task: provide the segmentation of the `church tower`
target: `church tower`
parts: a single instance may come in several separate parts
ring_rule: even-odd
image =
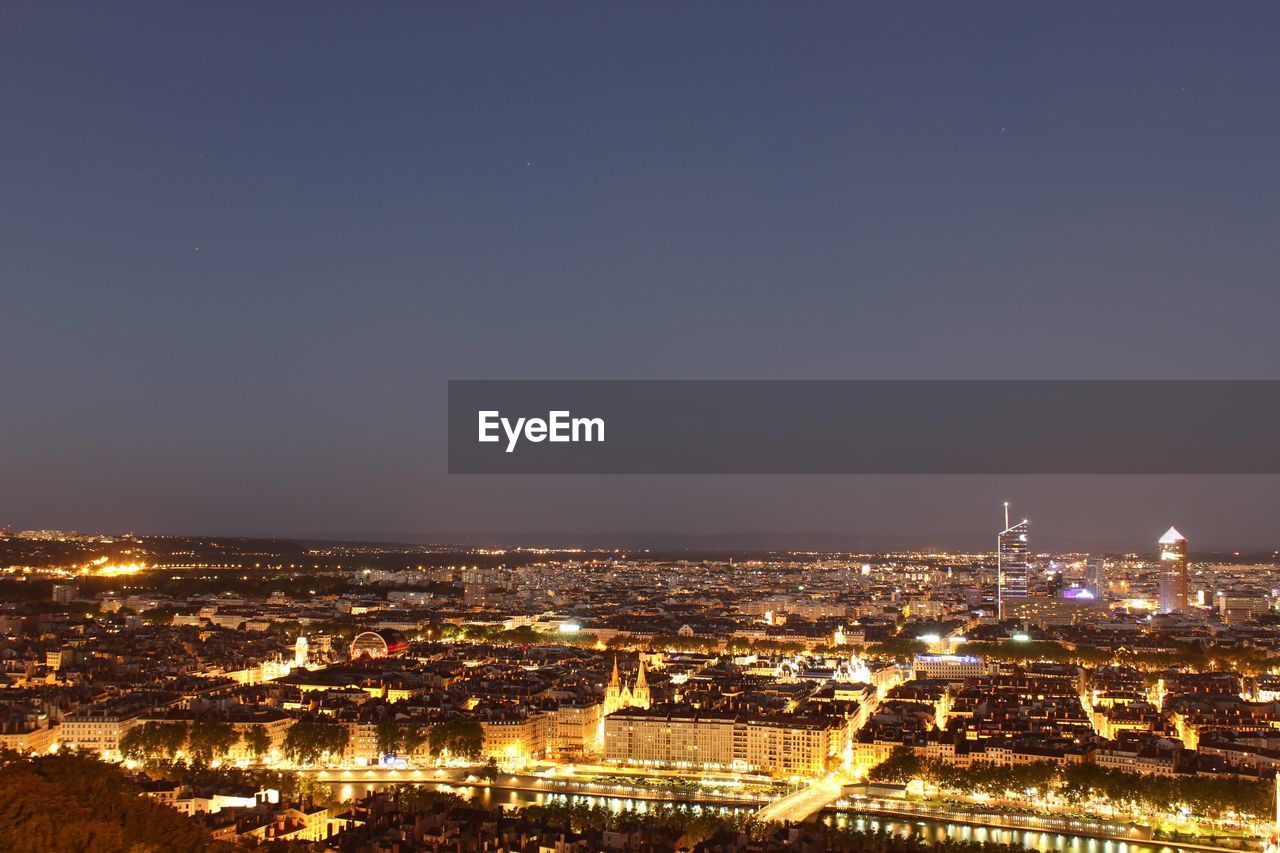
[[[620,681],[617,658],[615,655],[611,677],[606,689],[603,707],[603,711],[606,715],[618,710],[622,707],[621,700]]]
[[[639,672],[634,685],[624,684],[620,677],[616,655],[615,657],[611,677],[606,689],[603,704],[603,713],[607,715],[629,707],[637,707],[646,708],[650,707],[651,701],[644,663],[641,656]]]
[[[631,697],[631,701],[634,706],[646,709],[650,708],[651,704],[651,699],[649,687],[647,683],[646,670],[643,654],[639,659],[639,668],[637,677]]]

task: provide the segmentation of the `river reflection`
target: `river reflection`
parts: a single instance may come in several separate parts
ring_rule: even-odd
[[[993,827],[973,826],[942,820],[897,818],[841,811],[834,814],[826,812],[821,819],[825,824],[872,833],[880,831],[903,836],[916,836],[929,843],[946,840],[968,842],[989,842],[1018,845],[1044,853],[1144,853],[1190,853],[1189,849],[1148,841],[1117,841],[1051,832]]]
[[[904,836],[915,836],[929,843],[947,840],[1003,843],[1022,846],[1040,853],[1201,853],[1195,849],[1142,840],[1132,841],[1116,841],[1056,832],[976,826],[939,819],[890,817],[845,810],[827,810],[819,818],[824,824],[866,832],[884,832]],[[756,811],[756,806],[657,801],[593,794],[526,791],[506,788],[459,786],[436,783],[422,783],[434,790],[454,793],[486,808],[516,808],[527,805],[557,803],[580,803],[608,808],[616,812],[627,811],[642,815],[652,807],[675,808],[689,811],[693,814],[727,814]],[[387,786],[381,783],[352,782],[331,784],[336,793],[343,801],[361,797]]]
[[[455,794],[485,808],[516,808],[529,805],[558,804],[581,804],[606,807],[616,812],[626,811],[642,814],[654,806],[688,811],[693,814],[729,814],[737,812],[754,812],[758,806],[708,803],[694,803],[665,800],[650,800],[594,794],[528,791],[505,788],[447,784],[443,783],[418,783],[432,790]],[[372,792],[388,787],[387,783],[352,782],[348,783],[330,783],[339,798],[344,801],[361,798]]]

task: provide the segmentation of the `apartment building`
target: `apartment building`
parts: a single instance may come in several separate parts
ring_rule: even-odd
[[[95,752],[107,758],[119,758],[119,739],[128,731],[141,722],[140,711],[119,710],[108,707],[87,707],[63,718],[60,728],[60,743],[67,748],[76,748]]]
[[[645,766],[766,772],[782,776],[821,774],[835,758],[844,740],[846,721],[832,717],[777,716],[773,717],[704,712],[685,706],[663,706],[652,709],[628,709],[605,717],[605,758],[607,762]]]
[[[482,756],[500,761],[515,761],[545,757],[554,749],[557,726],[556,713],[532,712],[527,715],[519,714],[506,718],[482,720],[481,724],[484,734]]]

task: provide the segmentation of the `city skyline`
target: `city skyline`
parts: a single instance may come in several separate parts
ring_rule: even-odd
[[[570,549],[575,548],[708,552],[823,551],[847,551],[881,552],[935,548],[965,553],[991,553],[1000,556],[1017,537],[1017,547],[1027,547],[1031,519],[1008,522],[1009,501],[1002,502],[1008,526],[997,532],[995,548],[990,547],[990,532],[975,531],[876,535],[822,531],[794,532],[757,531],[699,534],[654,533],[637,531],[590,533],[524,533],[509,531],[493,534],[469,534],[359,533],[343,535],[270,533],[170,532],[133,527],[114,530],[0,525],[0,534],[21,535],[69,531],[76,535],[125,535],[230,538],[241,536],[263,539],[433,545],[437,546]],[[1186,540],[1174,525],[1158,538],[1139,530],[1118,540],[1100,541],[1081,536],[1049,538],[1043,548],[1028,548],[1027,554],[1081,553],[1118,554],[1146,552],[1154,540],[1159,551],[1171,535],[1179,536],[1186,554]],[[1272,556],[1279,548],[1250,548],[1226,542],[1202,547],[1191,553]],[[1016,587],[1025,590],[1025,577]]]
[[[293,3],[0,2],[0,838],[13,853],[228,853],[285,848],[313,853],[1280,853],[1280,366],[1278,3],[1153,0],[1035,3],[552,2],[548,0]]]
[[[1156,554],[1181,574],[1182,597],[1174,590],[1161,593],[1161,605],[1173,601],[1168,610],[1186,609],[1185,574],[1187,559],[1242,558],[1273,559],[1280,549],[1202,548],[1192,552],[1177,527],[1171,527],[1157,539],[1147,538],[1147,545],[1122,548],[1088,548],[1054,542],[1052,547],[1031,548],[1030,519],[1022,519],[997,532],[995,548],[977,540],[990,537],[990,533],[954,536],[849,538],[839,542],[832,534],[791,534],[784,537],[796,541],[789,545],[766,534],[674,538],[635,533],[573,536],[569,534],[483,537],[358,536],[352,537],[280,536],[227,536],[219,534],[156,534],[141,530],[117,531],[0,527],[0,535],[20,539],[57,541],[64,538],[130,537],[247,540],[417,547],[427,546],[442,552],[495,549],[491,553],[549,551],[628,552],[632,553],[752,556],[765,554],[920,553],[990,554],[995,559],[999,580],[997,586],[998,600],[1027,597],[1034,558],[1084,554],[1089,557],[1085,585],[1094,591],[1107,578],[1102,558]]]
[[[866,849],[867,830],[855,821],[910,813],[905,853],[987,833],[1057,832],[1058,847],[1121,838],[1137,853],[1171,849],[1260,852],[1277,829],[1273,780],[1280,765],[1279,560],[1187,559],[1186,537],[1171,527],[1144,552],[1096,561],[1081,554],[1027,562],[1026,524],[1004,515],[997,554],[932,553],[699,555],[628,552],[476,549],[206,538],[0,534],[0,625],[6,645],[2,778],[21,773],[90,780],[150,816],[129,837],[151,837],[159,828],[252,845],[265,836],[356,849],[387,833],[412,850],[440,849],[431,826],[476,823],[462,849],[491,849],[512,824],[528,837],[570,820],[582,851],[631,849],[611,828],[649,834],[643,850],[711,852],[693,841],[714,832],[767,837],[764,849]],[[0,837],[48,814],[19,786],[17,818],[0,825]],[[710,826],[691,820],[685,802],[714,805]],[[76,817],[45,833],[65,837],[84,822]],[[582,812],[568,801],[609,806]],[[70,839],[52,849],[82,849]]]

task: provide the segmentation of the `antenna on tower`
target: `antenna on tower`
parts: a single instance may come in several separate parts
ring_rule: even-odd
[[[1007,500],[1003,503],[1004,515],[1004,527],[1007,531],[1009,528],[1009,510],[1010,504]]]

